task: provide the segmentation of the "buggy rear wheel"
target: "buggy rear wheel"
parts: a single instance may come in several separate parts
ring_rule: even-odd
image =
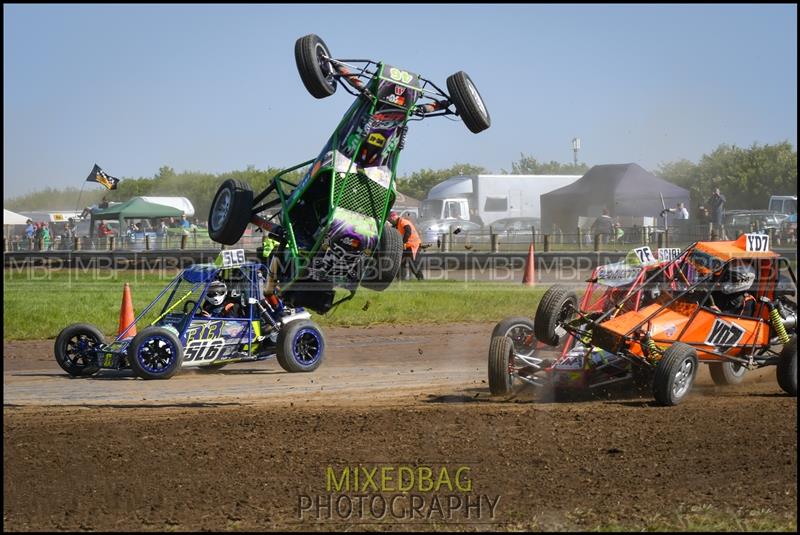
[[[219,187],[212,203],[208,220],[208,227],[209,235],[214,241],[227,245],[234,245],[241,237],[250,221],[253,201],[253,192],[248,184],[234,179],[227,179]]]
[[[281,367],[288,372],[311,372],[318,368],[324,358],[325,344],[324,336],[321,330],[312,320],[295,320],[284,326],[279,332],[277,342],[277,359]]]
[[[561,332],[560,324],[566,322],[574,315],[574,311],[578,309],[578,299],[576,294],[564,285],[553,285],[544,294],[537,308],[534,321],[534,332],[537,339],[551,346],[557,346],[566,332]]]
[[[474,133],[478,133],[489,128],[491,124],[490,116],[483,100],[469,76],[464,71],[460,71],[448,77],[446,81],[450,98],[454,105],[459,115],[469,130]]]
[[[297,39],[295,46],[295,57],[298,70],[304,85],[311,95],[318,99],[325,98],[332,95],[336,91],[337,83],[334,76],[335,70],[333,66],[325,57],[331,58],[330,50],[318,35],[310,34]]]
[[[147,327],[135,336],[128,347],[128,360],[132,369],[136,375],[144,379],[168,379],[181,369],[183,357],[183,348],[176,334],[170,330],[160,327]]]
[[[681,402],[690,391],[697,373],[698,361],[695,349],[688,345],[680,342],[674,342],[663,354],[656,367],[653,388],[654,397],[659,404],[665,406],[674,406]]]
[[[780,387],[787,393],[793,396],[797,396],[797,381],[798,377],[797,362],[797,335],[793,335],[789,342],[785,344],[781,352],[776,369],[777,380]]]
[[[747,371],[747,367],[735,362],[726,362],[722,363],[709,363],[709,372],[714,383],[719,386],[736,385],[741,383]]]
[[[59,334],[54,345],[54,353],[57,362],[62,369],[72,376],[91,376],[100,369],[96,364],[96,351],[104,342],[104,336],[95,325],[78,323],[67,326]]]
[[[490,342],[488,365],[489,388],[492,395],[506,395],[512,392],[513,384],[513,377],[512,370],[514,355],[514,347],[511,339],[505,336],[493,336]]]
[[[376,250],[371,258],[365,262],[365,276],[361,283],[366,288],[376,291],[384,291],[397,276],[401,264],[403,249],[402,239],[399,232],[390,224],[386,223]]]

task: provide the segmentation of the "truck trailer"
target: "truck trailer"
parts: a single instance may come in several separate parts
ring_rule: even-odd
[[[496,220],[513,217],[541,217],[540,195],[573,183],[583,175],[503,175],[477,174],[451,177],[433,187],[429,192],[427,198],[421,204],[420,218],[426,220],[440,220],[445,219],[468,220],[489,226]]]

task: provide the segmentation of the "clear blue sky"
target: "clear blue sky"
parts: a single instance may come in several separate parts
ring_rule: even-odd
[[[724,142],[741,146],[797,140],[797,7],[793,5],[414,5],[4,5],[4,198],[47,187],[80,186],[95,162],[112,175],[123,177],[153,176],[160,166],[217,173],[247,167],[287,166],[315,157],[353,97],[341,90],[329,99],[316,100],[306,92],[297,73],[292,52],[296,38],[312,32],[322,36],[335,56],[381,59],[444,84],[447,75],[465,69],[483,95],[492,117],[492,128],[475,136],[461,123],[438,119],[413,123],[398,169],[403,174],[422,168],[443,168],[462,161],[484,166],[493,171],[507,170],[523,151],[541,160],[572,161],[571,140],[577,136],[583,141],[579,160],[592,164],[636,162],[648,169],[683,158],[695,161]]]

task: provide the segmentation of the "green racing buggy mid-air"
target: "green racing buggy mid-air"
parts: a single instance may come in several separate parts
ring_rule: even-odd
[[[295,57],[300,76],[307,90],[318,99],[331,96],[340,85],[356,98],[317,157],[282,171],[273,177],[265,190],[257,194],[244,182],[228,179],[219,188],[212,202],[209,217],[209,235],[217,242],[231,246],[239,241],[249,224],[254,224],[277,243],[270,258],[270,282],[289,305],[308,308],[324,315],[333,306],[336,287],[350,290],[350,298],[359,285],[378,291],[386,289],[398,273],[402,251],[401,236],[390,229],[387,217],[396,197],[395,180],[399,153],[403,149],[409,121],[438,116],[458,115],[474,134],[490,127],[491,120],[483,100],[468,75],[463,70],[446,78],[447,92],[421,76],[380,61],[333,58],[327,46],[318,36],[311,34],[296,40]],[[287,180],[287,174],[308,167],[298,184]],[[262,215],[267,211],[275,211],[271,216]]]

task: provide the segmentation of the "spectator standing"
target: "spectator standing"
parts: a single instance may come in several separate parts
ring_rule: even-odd
[[[76,231],[74,219],[70,217],[65,225],[64,230],[62,237],[64,243],[62,245],[62,249],[70,249],[72,246],[74,237],[76,236]]]
[[[608,241],[613,235],[613,226],[614,228],[613,220],[609,214],[608,209],[604,209],[601,216],[596,219],[591,227],[592,234],[597,237],[600,244]]]
[[[421,243],[420,237],[411,221],[401,217],[394,211],[389,214],[389,222],[400,232],[403,242],[403,249],[400,272],[402,281],[406,279],[404,266],[408,265],[415,276],[418,280],[423,280],[423,275],[420,268],[420,259],[419,250]]]
[[[103,209],[108,208],[109,204],[109,203],[106,196],[104,196],[98,206],[99,209]]]
[[[185,214],[182,214],[180,225],[183,231],[183,234],[188,236],[191,228],[191,224]]]
[[[50,231],[48,226],[46,222],[41,222],[40,232],[40,236],[42,245],[42,250],[46,251],[50,249],[51,241]]]
[[[675,213],[675,220],[689,220],[689,214],[688,209],[683,205],[685,203],[679,202],[675,208],[668,210],[671,212]]]
[[[727,240],[727,237],[724,226],[724,210],[726,202],[725,196],[721,194],[720,189],[716,187],[707,204],[709,206],[711,219],[709,230],[709,240]]]
[[[33,251],[35,244],[36,233],[37,229],[36,226],[31,219],[28,219],[26,223],[26,229],[25,231],[28,242],[28,249]]]

